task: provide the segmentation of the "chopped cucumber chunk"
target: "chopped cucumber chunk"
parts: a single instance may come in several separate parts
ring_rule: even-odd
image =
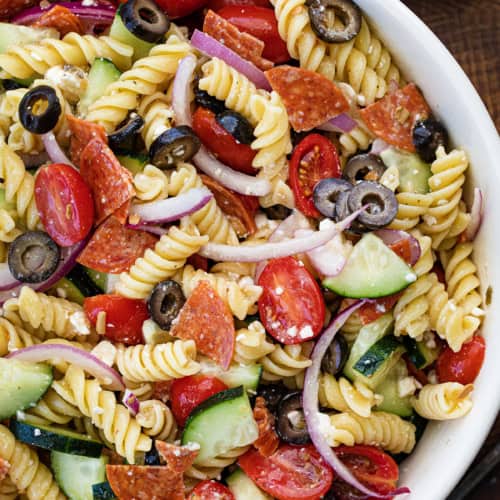
[[[226,481],[229,488],[233,494],[235,500],[269,500],[272,498],[265,493],[246,475],[244,471],[238,468],[231,475],[227,477]]]
[[[219,365],[208,359],[201,361],[201,372],[205,375],[217,377],[230,388],[242,386],[249,392],[255,394],[262,374],[262,367],[260,364],[244,365],[233,365],[226,371],[221,369]]]
[[[134,176],[143,170],[145,165],[147,164],[148,158],[146,155],[140,154],[126,154],[118,155],[117,158],[121,165],[128,169]]]
[[[419,370],[427,367],[437,359],[439,354],[439,348],[437,345],[432,348],[428,347],[425,341],[416,341],[410,337],[406,336],[403,339],[403,343],[408,353],[408,358]]]
[[[400,386],[399,382],[408,376],[408,371],[405,362],[400,359],[390,371],[385,379],[376,387],[376,392],[383,397],[382,403],[377,406],[375,410],[382,411],[396,414],[402,417],[407,417],[413,415],[413,408],[411,402],[411,396],[409,395],[402,397],[400,395]]]

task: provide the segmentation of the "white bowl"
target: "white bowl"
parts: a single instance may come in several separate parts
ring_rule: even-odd
[[[411,457],[404,462],[401,469],[401,484],[409,486],[412,493],[406,497],[412,500],[440,500],[446,498],[471,463],[487,435],[500,407],[500,336],[497,328],[500,323],[500,229],[500,140],[494,125],[475,89],[453,57],[438,39],[417,16],[398,0],[356,0],[371,21],[408,79],[417,83],[434,111],[446,124],[454,145],[465,149],[470,159],[469,190],[472,185],[482,188],[485,198],[485,215],[481,230],[475,242],[475,261],[479,269],[483,296],[490,285],[493,290],[491,305],[487,309],[487,316],[482,329],[487,345],[485,362],[475,385],[473,411],[463,419],[447,422],[430,424]]]

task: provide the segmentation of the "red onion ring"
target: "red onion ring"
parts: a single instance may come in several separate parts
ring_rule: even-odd
[[[378,156],[387,149],[391,147],[388,143],[379,138],[378,138],[374,140],[374,141],[371,148],[370,153]]]
[[[340,312],[323,333],[314,347],[311,357],[312,365],[306,369],[303,394],[303,408],[308,431],[312,441],[319,453],[329,464],[340,478],[370,497],[383,498],[390,498],[395,495],[411,492],[408,488],[402,487],[386,495],[382,495],[368,488],[358,480],[336,455],[323,436],[320,426],[320,416],[318,400],[319,384],[319,376],[322,359],[338,331],[352,313],[369,301],[360,300]]]
[[[60,163],[69,165],[74,167],[74,165],[69,159],[59,145],[55,136],[53,132],[51,131],[42,135],[42,140],[47,153],[50,159],[54,163]]]
[[[175,116],[176,125],[183,125],[192,126],[191,107],[191,86],[197,62],[196,56],[189,54],[181,60],[178,67],[174,80],[172,92],[172,104]]]
[[[124,226],[129,229],[141,231],[148,232],[155,235],[160,236],[160,237],[168,232],[168,229],[159,226],[144,224],[129,224],[129,223]]]
[[[471,208],[471,219],[464,233],[465,238],[469,241],[473,241],[475,238],[480,228],[482,222],[483,214],[483,194],[480,188],[474,188],[474,193],[473,202]]]
[[[341,113],[323,124],[317,127],[318,129],[333,132],[345,133],[349,133],[358,126],[357,122],[347,113]]]
[[[374,231],[373,234],[380,238],[388,246],[389,246],[403,240],[409,240],[410,250],[410,265],[415,265],[421,255],[421,250],[420,245],[417,239],[408,233],[404,231],[399,230],[383,229],[379,229],[381,230]]]
[[[10,290],[18,286],[22,286],[22,283],[14,278],[11,273],[9,267],[7,263],[0,263],[0,291]]]
[[[131,415],[135,417],[140,410],[140,403],[135,394],[130,390],[126,388],[122,399],[122,403],[126,406],[129,411]]]

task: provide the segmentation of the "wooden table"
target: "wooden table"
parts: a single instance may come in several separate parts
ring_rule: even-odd
[[[403,0],[407,5],[435,32],[457,59],[473,82],[494,120],[498,130],[500,129],[500,0]],[[500,463],[479,485],[467,498],[467,500],[500,500]],[[496,422],[474,463],[478,463],[500,440],[500,416]],[[448,500],[454,500],[450,496]]]

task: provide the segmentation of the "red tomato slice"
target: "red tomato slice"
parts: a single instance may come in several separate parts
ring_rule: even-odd
[[[263,490],[279,500],[317,500],[329,490],[333,479],[333,472],[328,465],[312,445],[300,446],[293,446],[283,443],[274,454],[266,458],[253,448],[239,458],[238,464],[251,479]]]
[[[365,304],[358,310],[361,321],[363,325],[368,324],[376,320],[387,312],[391,310],[395,305],[403,293],[401,292],[392,295],[376,299]]]
[[[290,59],[286,44],[281,38],[279,34],[277,22],[273,9],[260,6],[245,6],[231,5],[223,8],[216,13],[233,24],[241,31],[249,34],[264,42],[265,46],[262,57],[276,63],[283,63]]]
[[[217,11],[225,7],[230,6],[252,6],[269,7],[273,7],[268,0],[209,0],[207,6],[209,8],[215,11]]]
[[[206,480],[201,482],[197,485],[189,496],[189,500],[234,500],[234,497],[230,490],[225,486],[218,482],[213,480]]]
[[[94,219],[94,204],[91,191],[78,171],[66,164],[51,164],[39,170],[35,180],[35,198],[36,206],[45,229],[54,241],[61,246],[68,247],[84,239],[89,233],[92,227]]]
[[[294,193],[297,208],[303,212],[306,216],[315,217],[320,217],[319,211],[315,208],[312,197],[314,187],[321,180],[327,178],[339,178],[341,175],[341,168],[336,148],[328,139],[321,135],[313,133],[305,137],[294,149],[290,163],[290,185]]]
[[[234,136],[224,129],[216,120],[213,112],[205,108],[199,107],[195,112],[193,116],[193,129],[205,146],[222,162],[238,171],[251,175],[257,172],[252,166],[252,161],[256,155],[256,151],[252,150],[249,145],[240,143],[236,140]]]
[[[193,375],[174,380],[171,385],[170,390],[170,398],[172,411],[178,425],[184,426],[189,415],[193,409],[211,396],[228,388],[224,383],[215,377],[203,375]]]
[[[98,314],[102,311],[106,313],[106,330],[105,337],[115,342],[121,342],[128,345],[135,345],[143,342],[142,327],[143,323],[149,316],[146,303],[141,300],[127,298],[116,295],[108,295],[104,294],[85,298],[83,306],[84,310],[92,325],[96,325]]]
[[[265,267],[259,278],[258,284],[264,288],[258,303],[260,318],[269,334],[283,344],[294,344],[304,342],[315,337],[322,331],[325,315],[325,305],[320,288],[310,273],[299,261],[292,257],[271,260]]]
[[[406,364],[409,374],[418,380],[418,382],[424,385],[428,384],[429,382],[427,375],[422,369],[418,369],[414,364],[408,357],[405,353],[403,356],[403,358]]]
[[[198,254],[193,254],[187,259],[186,263],[193,266],[196,270],[201,269],[207,272],[208,270],[208,259]]]
[[[342,446],[335,448],[335,452],[357,479],[368,487],[381,494],[387,494],[395,489],[399,476],[399,470],[395,461],[387,454],[375,447],[359,445],[350,447]],[[363,496],[361,492],[337,477],[333,483],[331,491],[336,500],[357,500],[361,498],[375,498]]]
[[[207,0],[156,0],[156,2],[161,9],[168,14],[169,18],[174,19],[186,16],[202,8],[207,4]]]
[[[455,353],[447,346],[440,355],[437,361],[437,374],[440,382],[458,382],[465,385],[473,383],[479,373],[483,363],[485,354],[485,341],[483,337],[478,336],[474,336],[471,341],[463,345],[460,351]]]

